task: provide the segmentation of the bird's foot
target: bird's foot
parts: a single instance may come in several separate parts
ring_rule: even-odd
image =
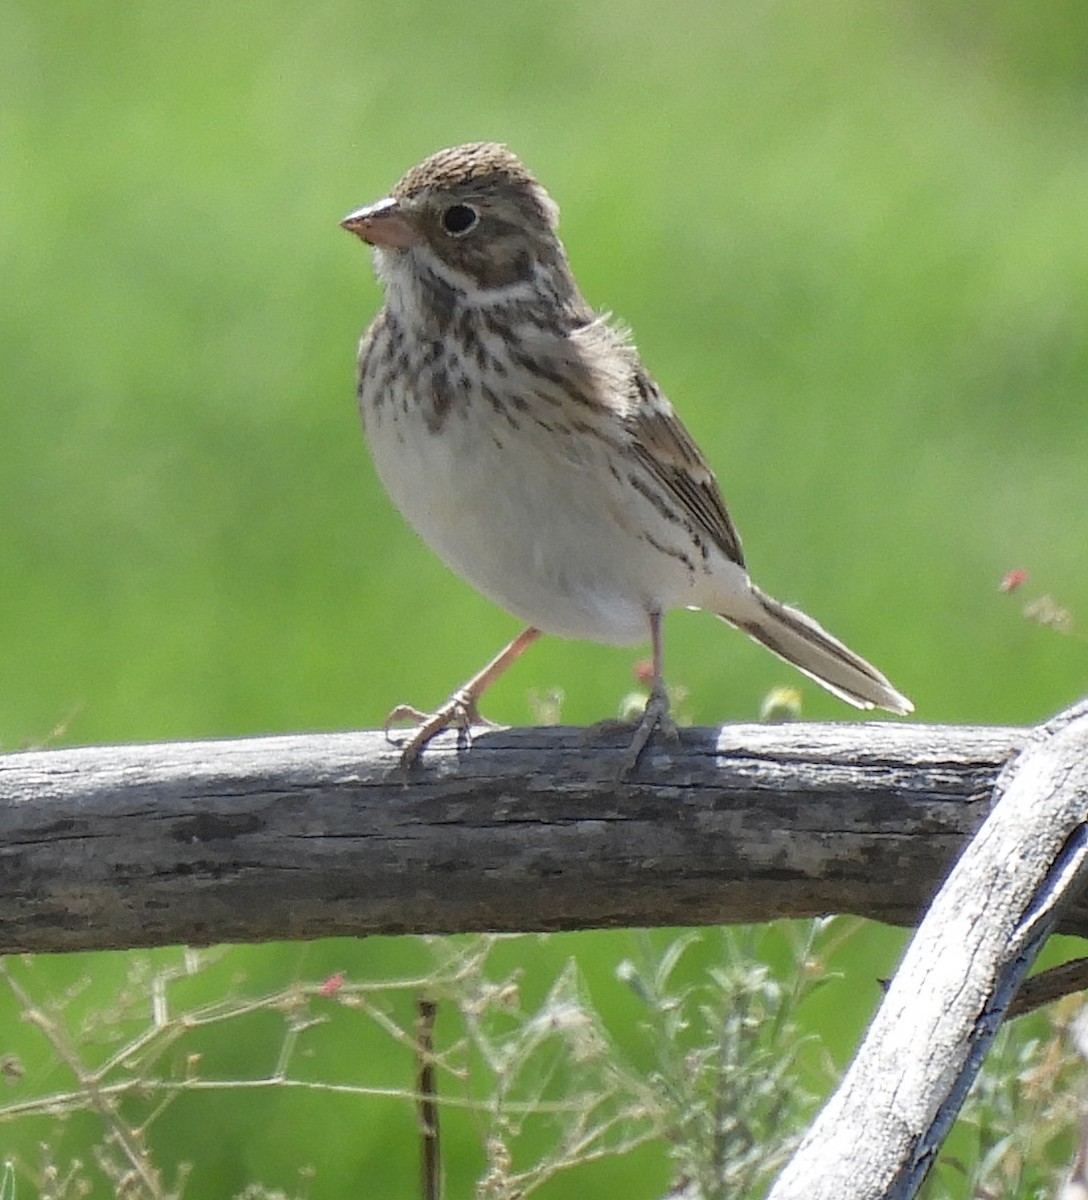
[[[494,729],[496,724],[479,715],[476,697],[466,689],[460,689],[433,713],[426,713],[410,705],[402,704],[397,706],[388,714],[383,727],[388,740],[401,746],[400,764],[406,773],[416,764],[424,747],[438,734],[449,728],[457,728],[459,744],[467,740],[473,727]],[[402,740],[391,735],[391,726],[404,722],[412,723],[416,727]]]
[[[668,694],[663,686],[655,686],[650,695],[642,715],[637,724],[631,741],[623,757],[621,767],[621,779],[634,771],[643,752],[655,731],[659,731],[669,741],[675,744],[679,744],[679,731],[670,714],[670,702]]]
[[[618,778],[623,779],[633,772],[642,754],[655,731],[660,731],[669,742],[679,743],[679,734],[676,724],[670,714],[670,699],[663,686],[652,690],[641,716],[634,724],[634,732],[630,742],[622,757]],[[606,719],[591,726],[586,733],[587,739],[610,737],[621,731],[630,731],[633,721],[621,719]]]

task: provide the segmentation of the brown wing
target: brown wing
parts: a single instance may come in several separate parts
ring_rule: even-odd
[[[633,381],[639,398],[625,414],[627,426],[632,437],[631,447],[645,467],[665,486],[699,528],[733,561],[744,567],[744,558],[740,538],[729,516],[713,473],[690,435],[656,384],[641,367],[636,367]]]

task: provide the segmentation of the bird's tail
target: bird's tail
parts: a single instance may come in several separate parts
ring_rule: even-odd
[[[913,711],[913,704],[892,686],[886,677],[798,609],[782,604],[752,585],[751,594],[756,603],[754,614],[749,610],[742,619],[724,614],[720,615],[838,697],[862,709],[878,707],[903,715]]]

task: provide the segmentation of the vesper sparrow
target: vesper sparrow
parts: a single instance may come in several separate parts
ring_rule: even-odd
[[[476,705],[483,691],[543,633],[613,644],[652,643],[653,689],[626,759],[632,766],[655,728],[672,729],[662,671],[662,614],[676,607],[704,608],[742,630],[839,697],[855,706],[909,713],[913,706],[883,675],[801,612],[767,596],[750,581],[738,537],[709,466],[663,393],[645,369],[628,334],[591,309],[578,290],[557,232],[558,208],[516,155],[497,143],[473,143],[439,151],[408,172],[387,197],[350,214],[341,224],[371,246],[387,302],[360,342],[358,398],[371,453],[384,486],[409,523],[454,571],[529,626],[432,715],[401,705],[389,717],[417,721],[401,756],[408,767],[436,732],[482,723]]]

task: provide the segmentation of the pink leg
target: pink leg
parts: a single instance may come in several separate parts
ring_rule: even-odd
[[[402,748],[401,763],[405,769],[410,768],[418,758],[424,746],[441,731],[454,727],[466,734],[473,725],[486,725],[490,723],[481,718],[478,709],[478,699],[541,635],[539,630],[529,627],[524,630],[474,676],[452,694],[447,702],[432,714],[426,714],[408,705],[397,705],[385,720],[386,733],[392,724],[408,719],[419,723]]]

